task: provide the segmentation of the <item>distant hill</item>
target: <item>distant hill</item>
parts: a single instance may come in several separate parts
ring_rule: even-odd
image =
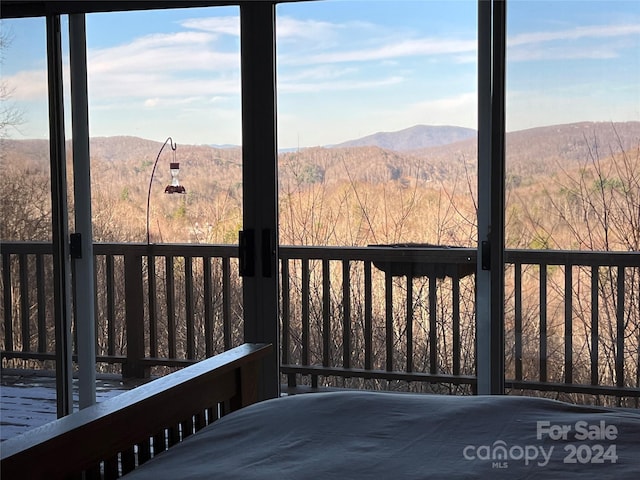
[[[602,159],[619,152],[638,149],[640,145],[640,122],[581,122],[540,127],[506,133],[505,142],[507,168],[511,174],[525,175],[550,175],[559,170],[571,168],[591,162],[597,158]],[[477,159],[477,140],[473,138],[459,142],[435,147],[418,149],[406,153],[415,158],[429,163],[446,176],[464,173],[465,169],[475,170]]]
[[[318,183],[338,184],[347,180],[377,184],[407,178],[416,178],[433,181],[456,180],[477,172],[477,140],[475,130],[457,127],[433,127],[417,126],[396,132],[375,135],[352,142],[363,142],[370,137],[387,138],[396,147],[346,145],[342,146],[305,148],[279,152],[279,173],[281,186]],[[640,147],[640,122],[583,122],[571,124],[548,126],[506,133],[507,167],[509,174],[524,177],[552,175],[560,170],[579,167],[595,157],[602,159],[621,151],[633,151]],[[127,180],[145,188],[162,142],[133,137],[96,137],[91,139],[92,172],[96,180],[104,181],[108,178],[119,184]],[[178,145],[175,159],[182,163],[181,180],[190,185],[190,192],[210,192],[212,188],[204,185],[241,185],[241,148],[216,148],[206,145]],[[45,140],[6,140],[4,146],[5,161],[9,164],[21,165],[48,171],[49,143]],[[439,141],[449,143],[407,150],[409,146],[417,144],[418,140],[407,140],[424,133],[423,142],[430,134],[434,139],[437,131],[444,132]],[[156,177],[161,183],[168,175],[167,163],[171,156],[171,150],[166,147]],[[456,135],[472,135],[469,139],[454,141]],[[67,152],[70,161],[71,146],[69,142]],[[196,184],[203,184],[197,189],[192,188]]]
[[[402,130],[391,132],[380,132],[357,139],[341,143],[332,147],[344,147],[375,146],[386,149],[400,152],[445,145],[476,137],[476,130],[468,128],[452,126],[437,126],[417,125]]]

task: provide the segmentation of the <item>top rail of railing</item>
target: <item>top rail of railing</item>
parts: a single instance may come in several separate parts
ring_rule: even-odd
[[[313,259],[371,261],[385,260],[392,257],[395,261],[468,264],[476,262],[477,250],[473,248],[459,247],[401,247],[372,246],[360,247],[330,246],[301,246],[281,245],[279,251],[281,259]],[[505,263],[541,264],[548,265],[615,266],[640,267],[640,251],[598,251],[505,249]],[[235,245],[223,244],[167,244],[121,243],[94,243],[94,255],[123,255],[129,253],[144,255],[169,256],[237,256],[239,248]],[[48,242],[3,241],[0,245],[0,253],[11,254],[52,254],[52,244]]]

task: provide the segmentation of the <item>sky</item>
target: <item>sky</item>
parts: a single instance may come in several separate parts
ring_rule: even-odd
[[[330,145],[381,131],[395,131],[415,125],[450,125],[477,128],[477,2],[468,0],[360,1],[328,0],[277,5],[277,37],[278,144],[282,148]],[[90,136],[130,135],[160,141],[170,136],[182,144],[241,144],[239,9],[235,7],[90,14],[87,18],[87,40]],[[507,11],[507,131],[514,131],[539,126],[584,121],[640,121],[640,0],[564,1],[510,0]],[[13,138],[46,138],[48,134],[45,21],[41,19],[2,20],[2,30],[12,40],[3,53],[2,80],[12,93],[10,103],[22,113],[23,123],[10,133]],[[68,26],[63,16],[66,98],[69,103]],[[66,134],[70,135],[70,112],[68,108]]]

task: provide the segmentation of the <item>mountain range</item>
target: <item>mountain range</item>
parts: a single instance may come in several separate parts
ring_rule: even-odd
[[[344,181],[347,171],[351,180],[377,183],[409,177],[436,180],[462,178],[470,172],[475,172],[477,163],[477,136],[475,130],[458,127],[419,125],[395,132],[383,132],[329,147],[312,147],[280,152],[279,161],[280,179],[284,182],[320,182],[331,183]],[[554,125],[506,133],[506,148],[507,166],[511,174],[523,177],[551,175],[556,171],[578,167],[599,158],[605,158],[622,151],[636,151],[640,146],[640,122],[581,122],[572,124]],[[96,178],[117,166],[121,175],[139,176],[139,180],[144,185],[162,143],[135,137],[113,137],[96,137],[91,139],[92,170]],[[179,144],[176,159],[185,166],[181,177],[211,178],[219,185],[235,185],[241,182],[241,148],[217,148],[206,145],[191,145]],[[13,165],[48,166],[49,152],[47,140],[4,140],[3,160]],[[68,153],[72,150],[69,142]]]
[[[399,131],[385,132],[380,132],[360,138],[333,145],[331,147],[348,147],[375,146],[386,149],[400,152],[445,145],[473,138],[476,138],[477,133],[475,129],[453,126],[440,126],[416,125]]]

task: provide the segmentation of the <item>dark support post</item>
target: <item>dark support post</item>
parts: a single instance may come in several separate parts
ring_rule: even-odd
[[[243,276],[244,333],[246,342],[270,343],[274,348],[262,364],[260,374],[259,399],[279,397],[280,384],[279,373],[279,322],[278,305],[279,293],[278,270],[278,215],[276,113],[275,36],[275,5],[271,2],[243,2],[240,6],[241,44],[243,173],[243,231],[256,231],[253,252],[256,267],[252,275]]]
[[[144,358],[144,313],[143,290],[142,256],[137,254],[127,254],[125,257],[125,291],[126,305],[125,309],[126,321],[127,355],[127,359],[122,368],[122,374],[124,378],[148,378],[149,372],[140,361]]]
[[[506,10],[504,0],[479,0],[478,5],[478,217],[478,237],[479,251],[476,281],[477,331],[477,369],[479,394],[504,394],[504,177],[505,169],[504,146],[505,118],[505,45]]]
[[[71,270],[69,248],[67,194],[66,155],[65,144],[61,34],[60,15],[50,15],[46,17],[49,121],[50,149],[53,249],[53,274],[55,329],[56,363],[57,416],[62,417],[72,413],[72,363],[71,340],[71,283],[70,274]]]

